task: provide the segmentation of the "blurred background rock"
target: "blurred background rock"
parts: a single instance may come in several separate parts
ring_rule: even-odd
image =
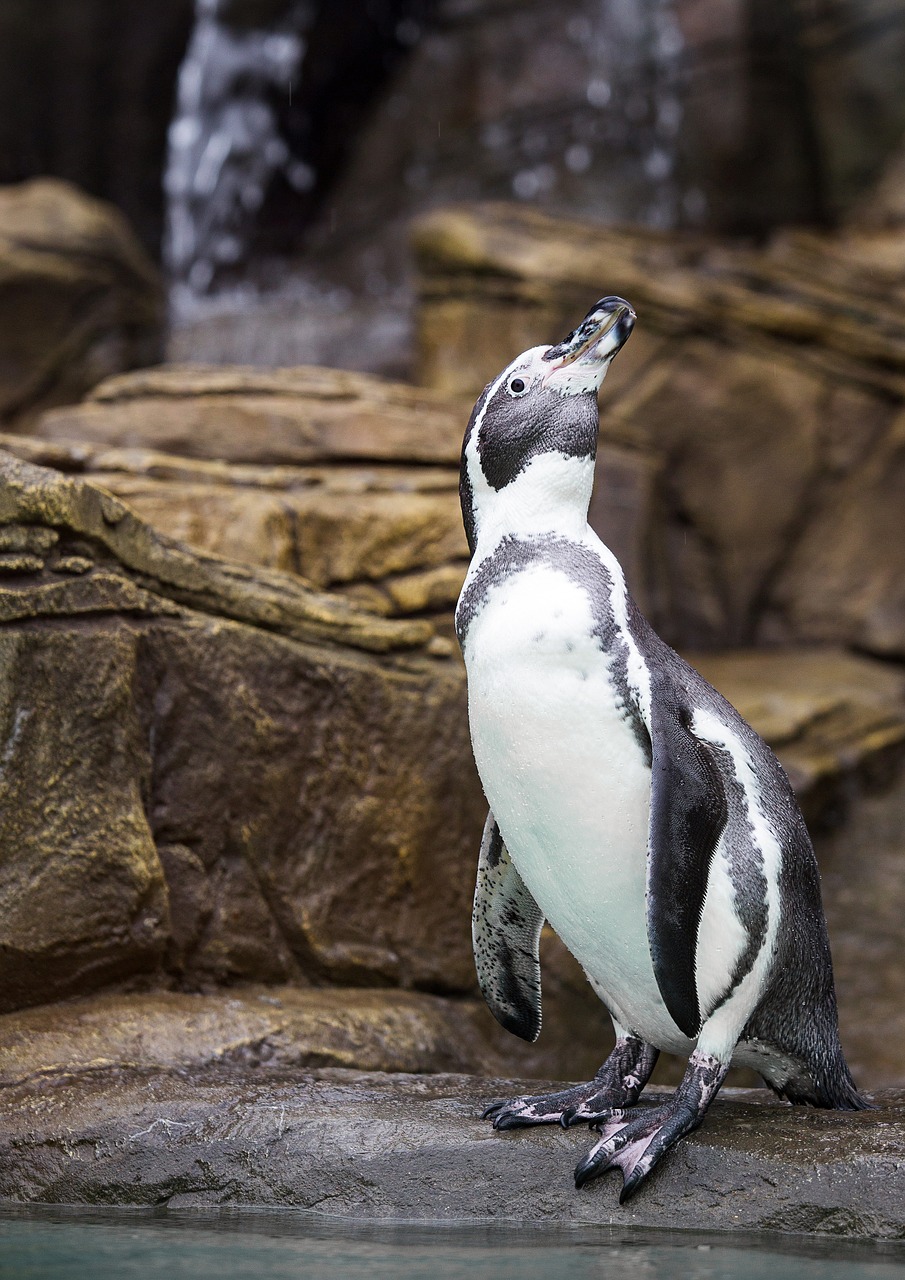
[[[6,1082],[97,1063],[327,1065],[582,1076],[599,1066],[609,1034],[584,978],[552,936],[544,936],[545,1032],[531,1049],[498,1030],[475,996],[468,913],[483,806],[467,743],[463,673],[452,637],[452,609],[468,563],[457,502],[457,455],[470,404],[486,379],[524,346],[561,338],[600,293],[621,292],[639,308],[640,326],[606,383],[593,523],[625,563],[631,586],[664,635],[693,658],[780,752],[816,837],[834,946],[845,1047],[865,1087],[905,1084],[905,180],[905,11],[896,0],[171,0],[152,6],[0,0],[0,616],[3,620],[0,917],[0,1073]]]

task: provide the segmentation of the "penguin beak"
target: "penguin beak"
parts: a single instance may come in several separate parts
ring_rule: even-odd
[[[553,366],[543,379],[543,386],[551,385],[565,394],[598,388],[612,360],[628,339],[634,326],[636,313],[629,303],[619,297],[606,297],[598,302],[581,323],[564,341],[548,349],[541,358]]]

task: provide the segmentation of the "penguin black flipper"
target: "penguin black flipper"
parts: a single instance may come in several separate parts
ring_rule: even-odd
[[[663,690],[654,700],[651,728],[652,769],[647,878],[647,929],[655,977],[666,1008],[679,1029],[692,1040],[699,1034],[702,1021],[696,983],[696,953],[698,933],[714,854],[728,818],[728,806],[720,771],[711,748],[691,732],[689,712]]]
[[[494,1016],[507,1030],[533,1043],[541,1030],[541,987],[539,942],[544,916],[510,859],[495,819],[490,811],[485,825],[480,851],[472,921],[473,946],[478,980],[486,1002]]]

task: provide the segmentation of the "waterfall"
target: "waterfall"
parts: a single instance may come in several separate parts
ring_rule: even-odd
[[[293,155],[281,133],[273,98],[278,94],[291,94],[293,83],[297,84],[305,51],[304,33],[313,19],[313,6],[305,3],[288,4],[277,22],[250,30],[228,23],[225,14],[228,0],[196,0],[195,26],[179,73],[175,114],[169,132],[164,184],[166,203],[164,259],[172,278],[196,294],[208,292],[221,272],[243,261],[270,183],[279,172],[298,190],[309,190],[316,180],[312,168]]]

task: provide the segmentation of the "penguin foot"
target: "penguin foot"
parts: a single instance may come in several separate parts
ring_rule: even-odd
[[[483,1119],[492,1119],[494,1128],[500,1130],[544,1124],[558,1123],[567,1128],[580,1123],[602,1120],[635,1104],[656,1063],[659,1052],[655,1047],[633,1036],[621,1036],[609,1057],[591,1081],[548,1095],[528,1095],[491,1103],[482,1114]]]
[[[624,1114],[614,1114],[603,1125],[597,1126],[601,1134],[600,1139],[575,1169],[575,1183],[579,1188],[610,1169],[618,1168],[623,1173],[623,1185],[620,1195],[620,1204],[624,1204],[648,1176],[665,1153],[683,1137],[700,1126],[711,1102],[726,1075],[729,1066],[715,1057],[694,1052],[681,1085],[668,1105],[646,1109],[627,1118]]]
[[[544,1124],[561,1124],[565,1127],[580,1122],[586,1110],[590,1118],[607,1116],[626,1103],[624,1098],[602,1092],[598,1083],[593,1081],[548,1095],[527,1095],[491,1103],[482,1114],[482,1119],[492,1119],[494,1129],[501,1130]]]

